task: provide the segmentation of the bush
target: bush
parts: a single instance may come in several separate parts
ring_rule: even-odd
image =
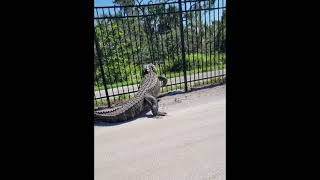
[[[216,54],[216,56],[212,55],[211,56],[211,63],[210,60],[210,55],[200,54],[193,54],[191,55],[187,55],[186,58],[187,67],[187,71],[189,71],[197,69],[202,69],[202,67],[206,70],[208,69],[209,71],[210,66],[213,67],[218,65],[225,64],[225,54]],[[178,72],[183,71],[183,62],[181,58],[181,56],[168,60],[165,63],[169,65],[163,70],[167,73],[170,72]]]

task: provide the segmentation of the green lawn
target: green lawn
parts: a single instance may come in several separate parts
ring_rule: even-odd
[[[187,75],[191,75],[195,73],[210,72],[208,71],[220,70],[225,68],[225,54],[220,54],[215,57],[212,55],[207,55],[207,56],[203,54],[194,54],[190,55],[187,55],[186,57],[188,68]],[[183,72],[182,70],[183,66],[182,62],[177,59],[172,59],[174,60],[166,60],[165,62],[165,66],[162,65],[160,70],[162,75],[163,75],[167,78],[173,78],[183,76]],[[138,84],[141,78],[139,73],[137,72],[139,74],[134,74],[135,70],[140,68],[140,67],[132,65],[131,65],[126,68],[126,74],[128,74],[128,81],[121,82],[107,85],[107,89],[113,88],[130,85]],[[95,85],[94,90],[96,91],[105,89],[103,85],[99,86]],[[131,74],[128,72],[132,72]],[[210,61],[211,58],[211,63]]]

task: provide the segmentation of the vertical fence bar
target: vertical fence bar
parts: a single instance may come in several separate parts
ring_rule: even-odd
[[[175,16],[174,19],[174,30],[173,27],[170,31],[170,39],[171,37],[170,42],[171,47],[172,49],[174,45],[173,44],[174,39],[173,35],[173,31],[176,29],[176,25]],[[172,68],[175,63],[175,59],[177,57],[173,54],[173,50],[171,53],[172,58],[171,62],[172,66]],[[177,85],[177,80],[176,80],[177,78],[175,74],[175,71],[174,74],[174,84],[175,84],[174,88],[176,89]],[[172,73],[170,70],[170,77]],[[172,89],[172,82],[171,84],[171,91]],[[176,47],[177,47],[177,46],[175,43]]]
[[[98,89],[99,94],[99,98],[102,105],[103,103],[103,99],[100,97],[102,97],[100,88],[97,82],[97,80],[95,83]],[[96,103],[96,105],[98,105],[98,101],[97,103],[98,99],[96,97],[96,92],[94,92]],[[98,78],[96,74],[95,72],[95,77]]]
[[[136,82],[137,84],[140,80],[141,82],[142,70],[141,68],[142,64],[142,50],[141,39],[140,22],[139,14],[139,10],[140,9],[136,8],[137,16],[137,23],[139,27],[138,28],[138,34],[137,32],[135,22],[136,18],[133,18],[133,27],[135,43],[135,46],[137,50],[137,61],[134,62],[135,68],[136,78]],[[137,75],[136,66],[140,61],[139,70],[138,68],[139,74],[140,75],[138,77]],[[139,44],[137,38],[137,37],[137,33],[139,36]],[[133,11],[133,7],[132,10],[132,14],[134,14]],[[140,58],[139,56],[140,54]],[[139,77],[139,79],[137,78]]]
[[[170,67],[171,66],[170,61],[170,54],[169,47],[168,47],[170,43],[169,42],[169,36],[170,38],[169,34],[168,36],[169,32],[165,32],[165,38],[166,42],[165,40],[166,51],[167,67],[169,75],[169,79],[168,83],[170,84],[170,90],[172,91],[173,90],[173,86],[172,78],[171,74],[172,75]],[[166,13],[166,7],[164,3],[163,5],[164,13]],[[170,32],[172,32],[171,26],[169,29]],[[170,14],[167,16],[170,17]],[[169,9],[168,12],[170,12]],[[168,87],[169,87],[168,84],[167,87]],[[167,88],[165,88],[167,89],[169,89]]]
[[[140,14],[138,9],[138,20],[139,24],[138,22],[139,27],[138,25],[139,37],[139,46],[142,47],[142,44],[144,40],[143,35],[142,37],[143,30],[141,30],[142,26],[141,28],[141,23],[143,20],[144,9],[141,9],[142,13],[142,21],[140,18]],[[143,69],[143,58],[144,58],[142,53],[140,53],[140,78],[141,76],[140,80],[141,82],[143,75],[142,77],[143,71],[142,73]],[[143,53],[143,50],[142,51]]]
[[[192,12],[192,5],[190,1],[189,4],[190,2],[189,6],[190,5],[189,9],[190,7],[191,25],[191,29],[190,27],[191,35],[190,33],[191,38],[191,42],[192,56],[192,61],[193,67],[191,71],[192,73],[193,71],[193,81],[192,79],[193,83],[196,79],[196,68],[194,56],[195,55],[194,44],[194,35],[193,28],[194,30],[193,25],[193,20],[194,14]]]
[[[202,83],[204,86],[204,81],[205,81],[203,76],[204,74],[203,59],[203,39],[202,35],[203,37],[202,28],[203,24],[202,19],[202,7],[201,0],[199,0],[199,11],[198,11],[200,15],[199,18],[199,27],[200,43],[200,55],[201,59],[200,57],[201,61],[200,59],[201,63],[201,75]],[[201,81],[198,82],[201,83]]]
[[[180,59],[179,42],[178,35],[178,31],[180,27],[175,27],[175,34],[174,32],[175,36],[172,38],[175,38],[176,44],[175,43],[176,48],[176,52],[177,60],[175,63],[179,64],[181,57]],[[178,68],[174,71],[176,72],[175,75],[175,79],[177,76],[177,74],[179,74],[178,77],[179,82],[177,83],[176,87],[178,87],[178,83],[181,90],[181,78],[180,69]],[[180,21],[178,20],[175,18],[174,17],[174,22],[175,26],[179,26],[177,21]],[[180,11],[175,12],[178,14],[179,12]],[[181,43],[180,44],[181,46]]]
[[[145,28],[146,32],[148,35],[149,48],[151,60],[152,63],[155,64],[155,59],[156,59],[155,55],[154,51],[155,52],[153,44],[154,44],[153,41],[153,27],[151,25],[151,21],[148,20],[149,16],[148,16],[149,14],[152,18],[152,13],[150,11],[150,6],[146,6],[147,10],[147,14],[144,14],[142,15],[145,17],[145,21],[148,22],[149,22],[149,24],[145,23]],[[144,13],[144,11],[142,12]]]
[[[186,13],[186,37],[187,45],[186,43],[187,47],[188,62],[188,66],[187,68],[189,76],[189,86],[191,89],[192,83],[191,85],[192,81],[191,79],[192,75],[190,72],[190,68],[192,70],[190,63],[190,49],[189,51],[190,47],[189,37],[188,33],[189,35],[188,19],[189,17],[187,9],[187,4],[185,1],[184,5],[184,9]]]
[[[134,34],[136,33],[135,24],[135,18],[132,18],[133,30],[128,29],[130,43],[131,47],[132,57],[132,62],[134,70],[135,75],[135,79],[134,83],[132,80],[133,93],[135,91],[134,87],[136,87],[135,84],[137,84],[138,80],[138,76],[137,71],[136,62],[139,61],[139,57],[138,56],[140,55],[136,55],[137,57],[137,61],[135,60],[135,56],[136,52],[132,50],[135,48],[133,48],[134,46],[133,42],[135,42],[136,46],[135,47],[137,52],[138,47],[137,42],[136,35],[134,35],[135,39],[135,41],[132,40],[132,30]],[[127,26],[129,29],[130,24],[130,20],[127,16]],[[131,8],[131,14],[134,15],[133,8]]]
[[[184,80],[185,88],[185,92],[189,91],[188,90],[187,80],[187,76],[186,69],[187,71],[186,62],[185,51],[184,38],[183,25],[182,8],[182,4],[181,0],[177,1],[179,2],[179,8],[180,24],[180,28],[181,44],[182,56],[183,66]]]
[[[217,48],[218,56],[217,55],[218,59],[218,68],[219,76],[218,80],[219,78],[219,83],[221,83],[221,57],[220,53],[221,54],[220,50],[221,40],[220,42],[221,36],[221,22],[220,9],[221,7],[219,2],[221,1],[219,0],[218,1],[218,23],[219,21],[218,26],[218,35],[217,35],[218,37],[217,42],[218,40],[217,44],[218,44]]]
[[[106,82],[104,71],[102,65],[103,65],[102,62],[102,55],[98,39],[96,35],[96,31],[94,34],[94,39],[96,47],[99,63],[101,73],[104,87],[105,89],[107,99],[108,107],[111,107],[110,103],[109,94],[108,96],[108,91],[107,87]]]
[[[195,25],[196,25],[195,29],[196,33],[195,32],[196,36],[195,34],[196,40],[195,38],[196,42],[196,62],[198,71],[197,74],[198,74],[197,81],[200,85],[201,80],[200,82],[201,78],[200,80],[200,65],[199,50],[199,44],[198,29],[198,10],[199,12],[198,7],[198,0],[195,4]]]
[[[154,33],[155,41],[153,39],[153,43],[151,44],[155,44],[154,52],[152,53],[156,53],[156,61],[155,65],[159,67],[159,72],[160,76],[162,76],[161,63],[162,57],[161,59],[160,46],[160,42],[161,44],[160,39],[161,33],[159,29],[159,25],[158,27],[152,27],[154,28],[153,33]],[[155,14],[151,13],[152,17],[159,17],[154,19],[160,19],[161,15],[161,13],[157,12]],[[163,92],[163,87],[161,87],[161,92]],[[160,5],[156,5],[155,7],[160,7]],[[159,21],[158,23],[160,23]]]
[[[217,70],[218,72],[216,65],[216,55],[217,57],[216,52],[216,29],[217,31],[216,24],[216,10],[213,10],[213,44],[214,42],[213,47],[213,52],[214,58],[213,62],[214,70],[214,79],[215,81],[213,82],[217,83]],[[215,5],[215,0],[213,3],[214,8],[216,4]]]
[[[205,18],[204,22],[205,20],[204,25],[204,37],[205,35],[204,39],[205,53],[205,69],[207,81],[206,85],[207,84],[209,84],[208,68],[207,55],[208,57],[207,51],[207,47],[208,49],[207,44],[207,16],[206,18],[207,14],[207,10],[204,10],[204,18]],[[206,8],[205,1],[204,3],[204,7]]]
[[[161,58],[160,61],[162,61],[163,65],[162,68],[165,78],[166,76],[166,67],[165,58],[166,60],[165,56],[166,52],[165,54],[164,44],[164,40],[163,42],[164,37],[163,36],[165,35],[163,35],[166,31],[166,29],[165,28],[161,28],[163,29],[159,31],[161,42],[160,40],[161,45],[162,53],[160,57]],[[159,5],[160,8],[163,8],[163,12],[160,13],[165,13],[165,4],[163,4],[161,5],[163,6]],[[166,87],[168,86],[164,87],[161,87],[162,91],[163,92],[164,92],[164,88],[165,88],[166,92],[168,88]],[[165,17],[163,14],[159,16],[162,17],[159,19],[163,19]],[[161,70],[160,71],[161,73]]]
[[[223,43],[223,47],[224,57],[222,70],[223,74],[223,82],[225,82],[225,73],[227,73],[223,70],[227,67],[225,67],[226,57],[226,48],[225,50],[226,39],[224,31],[223,31],[222,35],[223,41],[224,39]],[[222,2],[223,11],[222,18],[226,15],[223,13],[226,13],[224,0]],[[225,30],[226,26],[226,23],[224,19],[222,19],[223,25],[223,30]]]
[[[213,23],[211,21],[211,11],[212,11],[214,10],[209,10],[209,24],[208,22],[209,26],[209,55],[210,53],[209,57],[210,56],[209,58],[210,62],[209,60],[210,64],[210,78],[211,84],[213,84],[212,67],[212,45],[213,41],[211,36],[213,27]],[[209,0],[209,6],[211,9],[212,5],[211,2],[213,1]],[[211,27],[210,25],[211,23]]]

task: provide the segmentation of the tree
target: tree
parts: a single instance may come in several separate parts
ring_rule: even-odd
[[[124,33],[122,27],[116,21],[118,20],[108,20],[108,22],[103,23],[101,22],[95,27],[97,36],[99,40],[99,45],[101,49],[104,58],[102,64],[96,63],[100,65],[98,66],[103,66],[104,70],[108,74],[113,74],[106,79],[108,84],[116,83],[120,82],[127,81],[128,77],[126,70],[126,67],[128,67],[128,58],[130,51],[128,51],[129,47],[125,41],[121,41],[124,37]],[[98,70],[96,73],[100,75],[101,72]],[[106,21],[105,19],[100,21]]]
[[[135,4],[135,0],[114,0],[113,3],[117,5],[124,6],[130,6]],[[124,14],[131,15],[132,15],[132,7],[123,7],[122,9],[124,13]]]
[[[226,23],[225,25],[226,17],[226,11],[224,10],[222,14],[221,20],[219,21],[217,21],[217,26],[216,31],[217,31],[215,39],[215,50],[216,48],[218,52],[225,52],[226,33]]]

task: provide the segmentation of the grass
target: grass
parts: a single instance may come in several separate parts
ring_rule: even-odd
[[[188,65],[187,75],[191,75],[195,73],[199,73],[211,71],[224,69],[225,67],[225,54],[220,54],[216,56],[213,55],[197,54],[186,55],[187,66]],[[166,78],[173,78],[183,76],[183,65],[181,59],[179,62],[176,57],[175,59],[167,60],[165,62],[166,67],[162,66],[160,68],[161,74],[166,76]],[[120,87],[124,86],[137,84],[140,83],[141,78],[139,73],[135,74],[134,75],[135,70],[141,68],[138,66],[131,65],[126,68],[126,72],[132,72],[131,76],[129,73],[128,81],[121,82],[107,85],[107,89]],[[97,86],[96,84],[94,87],[95,92],[96,91],[105,89],[103,85]],[[214,63],[215,61],[215,65],[214,67]],[[211,58],[211,63],[210,61]]]

